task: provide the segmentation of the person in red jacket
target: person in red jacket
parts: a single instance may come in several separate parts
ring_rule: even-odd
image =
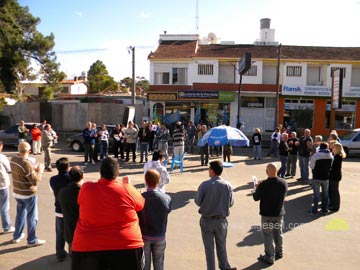
[[[32,140],[32,152],[34,155],[41,154],[41,138],[42,130],[35,124],[34,123],[31,130]]]
[[[117,160],[111,157],[107,157],[101,162],[100,172],[101,178],[96,182],[85,182],[82,186],[78,195],[79,217],[76,227],[72,244],[72,270],[85,269],[89,269],[93,270],[102,269],[124,269],[141,270],[143,259],[143,242],[137,213],[143,209],[145,202],[141,194],[130,184],[127,176],[123,177],[121,182],[117,180],[119,173],[119,164]]]

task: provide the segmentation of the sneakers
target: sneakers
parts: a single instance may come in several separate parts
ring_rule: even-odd
[[[257,259],[260,261],[264,262],[270,265],[273,265],[274,263],[274,261],[270,259],[269,258],[268,256],[264,255],[260,255]]]
[[[21,233],[20,237],[17,238],[12,240],[13,243],[19,243],[24,237],[25,239],[25,233]]]
[[[15,231],[15,227],[11,226],[9,230],[4,230],[2,234],[6,234],[13,233]]]
[[[46,243],[46,242],[47,241],[38,239],[33,243],[29,243],[28,242],[27,247],[36,247],[42,245]]]

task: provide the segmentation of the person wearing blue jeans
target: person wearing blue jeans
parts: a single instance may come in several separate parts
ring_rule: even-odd
[[[164,256],[166,245],[165,236],[166,232],[168,215],[171,210],[171,197],[158,189],[160,178],[160,173],[155,169],[151,168],[145,172],[145,180],[147,188],[147,191],[141,194],[145,199],[145,207],[139,214],[139,221],[144,243],[145,266],[144,270],[151,270],[151,257],[153,260],[154,270],[164,270]]]
[[[208,270],[213,270],[218,269],[215,267],[214,242],[215,240],[218,262],[218,267],[222,270],[236,270],[236,268],[230,266],[227,255],[226,246],[226,242],[228,226],[227,216],[229,216],[229,209],[234,203],[233,191],[231,185],[220,176],[223,170],[223,165],[220,160],[217,160],[210,162],[209,173],[210,179],[201,183],[195,197],[195,203],[200,207],[199,212],[201,214],[200,225],[205,252],[207,267]]]
[[[23,232],[25,224],[25,219],[27,222],[28,235],[27,240],[27,246],[30,247],[38,246],[43,244],[47,241],[38,239],[36,231],[38,222],[37,193],[36,195],[37,186],[41,179],[41,175],[43,171],[43,166],[34,166],[28,159],[31,148],[27,142],[21,142],[18,146],[18,154],[12,157],[10,163],[13,182],[13,192],[17,205],[17,209],[15,225],[15,231],[13,235],[13,242],[16,243],[20,242],[25,236]]]
[[[328,198],[329,190],[329,181],[330,171],[334,158],[331,152],[327,143],[325,142],[321,142],[319,148],[318,152],[313,155],[310,161],[310,166],[312,170],[313,175],[312,186],[314,194],[313,199],[313,204],[312,208],[308,212],[308,214],[313,215],[318,214],[318,204],[321,196],[321,214],[327,214],[329,209],[329,196]],[[320,191],[320,186],[321,188],[321,194]]]
[[[0,215],[2,223],[3,232],[5,233],[9,233],[14,231],[14,227],[12,227],[12,225],[9,213],[10,204],[9,203],[9,194],[10,178],[9,174],[11,171],[10,164],[8,158],[3,154],[1,154],[3,148],[3,144],[1,140],[0,142]]]
[[[254,156],[254,160],[258,159],[259,160],[263,159],[262,158],[262,153],[261,144],[262,138],[259,127],[258,129],[257,127],[255,130],[255,132],[252,136],[252,140]]]

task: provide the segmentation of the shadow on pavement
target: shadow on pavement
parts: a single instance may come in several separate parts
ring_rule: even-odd
[[[192,191],[188,190],[189,191],[181,191],[174,193],[166,193],[170,196],[172,200],[172,210],[175,210],[183,207],[190,203],[190,200],[194,199],[196,194],[196,191]]]
[[[271,266],[271,265],[268,264],[264,262],[256,261],[258,262],[256,262],[249,266],[245,268],[242,268],[242,270],[259,270],[267,268]]]
[[[27,270],[31,269],[42,270],[47,270],[51,269],[52,270],[56,270],[71,269],[71,260],[69,256],[62,262],[57,262],[55,255],[56,254],[51,254],[53,255],[49,255],[38,258],[32,261],[27,262],[12,269],[13,270]]]

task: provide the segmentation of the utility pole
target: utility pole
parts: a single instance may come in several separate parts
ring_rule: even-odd
[[[278,125],[279,107],[279,84],[280,70],[280,66],[281,48],[281,44],[279,44],[279,46],[277,48],[277,62],[276,79],[276,100],[275,109],[274,126],[274,131]]]
[[[131,86],[132,100],[131,104],[134,106],[136,103],[136,90],[135,73],[135,46],[130,46],[128,52],[132,54],[132,84]]]

